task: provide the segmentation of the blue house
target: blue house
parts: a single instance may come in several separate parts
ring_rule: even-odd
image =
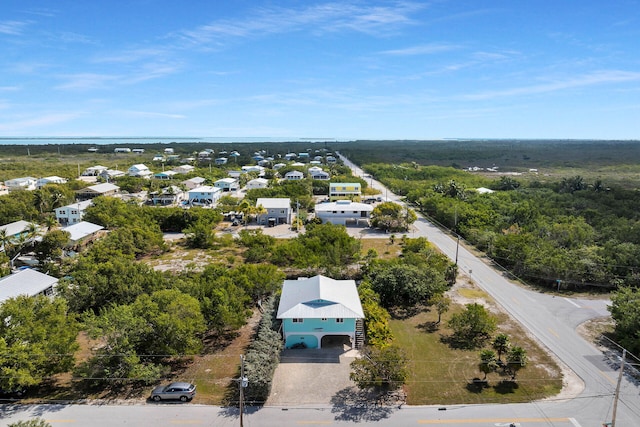
[[[300,278],[296,280],[285,280],[278,309],[277,318],[282,320],[282,328],[286,349],[303,344],[307,348],[322,348],[323,343],[337,338],[355,348],[360,346],[363,341],[362,321],[364,314],[354,280],[336,280],[320,275],[310,278]]]

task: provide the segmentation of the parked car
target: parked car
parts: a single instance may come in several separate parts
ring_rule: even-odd
[[[169,400],[179,400],[183,402],[192,400],[196,393],[196,386],[190,383],[184,382],[174,382],[167,385],[161,385],[152,390],[150,398],[154,401]]]

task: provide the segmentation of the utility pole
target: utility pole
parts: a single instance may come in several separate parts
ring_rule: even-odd
[[[626,349],[623,348],[623,353],[622,353],[620,369],[618,378],[615,392],[613,405],[612,418],[611,427],[615,427],[616,423],[617,404],[618,404],[620,390],[624,367],[626,356]]]
[[[457,239],[456,242],[455,262],[456,267],[458,265],[458,261],[459,245],[460,238],[457,227],[458,220],[457,219],[457,206],[455,209],[454,226]]]
[[[248,384],[248,380],[244,374],[244,355],[240,355],[241,363],[241,372],[239,382],[239,411],[240,427],[244,426],[243,422],[244,400],[244,388],[246,388]]]

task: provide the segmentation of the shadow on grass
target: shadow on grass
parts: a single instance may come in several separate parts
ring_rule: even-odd
[[[467,338],[461,337],[454,334],[450,335],[441,335],[440,340],[442,343],[448,345],[451,349],[469,350],[473,350],[481,348],[486,342],[488,338],[484,337]]]
[[[515,393],[515,391],[519,388],[519,384],[517,382],[509,380],[503,380],[494,385],[493,387],[494,391],[499,394],[510,394]]]
[[[479,378],[473,378],[471,382],[467,383],[466,388],[469,392],[476,394],[480,394],[484,389],[489,388],[488,380],[484,380]]]
[[[440,323],[433,321],[428,321],[417,325],[418,329],[423,331],[427,333],[433,333],[439,330]]]
[[[379,401],[379,393],[371,390],[360,390],[353,387],[347,387],[337,392],[331,399],[332,406],[332,413],[336,414],[334,418],[338,421],[357,422],[363,422],[378,421],[388,418],[393,412],[393,407],[389,406],[385,406],[375,403]]]

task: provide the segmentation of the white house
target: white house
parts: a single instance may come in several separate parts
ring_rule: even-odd
[[[362,321],[364,314],[356,285],[354,280],[336,280],[319,275],[309,278],[300,278],[296,280],[284,280],[277,314],[277,318],[282,320],[282,329],[286,348],[302,345],[306,348],[315,348],[320,349],[329,339],[333,340],[342,338],[343,344],[348,344],[353,348],[360,348],[364,338]]]
[[[321,219],[323,223],[329,222],[336,225],[359,224],[367,225],[373,209],[371,205],[363,203],[358,203],[347,200],[339,200],[335,202],[317,204],[315,207],[315,213],[317,218]]]
[[[246,165],[241,167],[242,171],[246,173],[251,172],[257,172],[260,174],[264,173],[265,168],[261,166],[257,165]]]
[[[254,189],[267,188],[269,183],[270,182],[266,179],[262,178],[257,178],[251,180],[247,182],[246,188],[247,190]]]
[[[218,157],[220,158],[216,158],[214,161],[216,165],[222,165],[227,164],[228,160],[227,158],[223,157]]]
[[[256,202],[256,207],[262,206],[266,211],[266,212],[257,215],[258,224],[265,225],[290,224],[292,215],[291,203],[289,198],[258,198]]]
[[[321,170],[316,170],[312,172],[310,170],[310,175],[313,180],[329,180],[331,175],[327,172],[320,169]]]
[[[127,173],[129,176],[136,177],[142,177],[144,178],[149,177],[153,174],[146,165],[142,164],[135,164],[128,169]]]
[[[284,179],[287,180],[300,180],[304,178],[304,174],[302,172],[295,170],[287,172],[284,176]]]
[[[222,190],[219,188],[211,186],[201,186],[188,191],[188,201],[190,205],[200,205],[211,206],[218,201],[222,194]]]
[[[57,221],[63,226],[75,224],[81,222],[85,211],[88,207],[92,205],[92,200],[87,200],[61,207],[54,209],[54,211]]]
[[[161,189],[160,191],[153,192],[149,194],[150,200],[153,205],[160,205],[164,206],[177,204],[184,200],[185,198],[184,192],[178,187],[173,185]]]
[[[181,182],[184,184],[188,190],[191,190],[198,187],[202,186],[206,180],[205,178],[201,177],[195,177]]]
[[[223,191],[227,192],[232,191],[236,191],[238,188],[238,182],[236,179],[230,178],[223,178],[214,182],[214,187],[220,188]]]
[[[33,177],[22,177],[8,180],[4,182],[4,186],[8,187],[9,191],[24,190],[31,191],[36,189],[37,179]]]
[[[99,196],[113,196],[118,193],[120,188],[116,185],[109,183],[102,183],[98,184],[84,188],[76,193],[79,200],[85,200],[92,199]]]
[[[40,294],[49,296],[53,294],[58,283],[58,279],[54,277],[37,271],[32,269],[26,269],[14,273],[4,277],[0,278],[0,303],[12,298],[22,295],[33,296]]]
[[[273,165],[273,169],[276,170],[280,169],[288,165],[284,164],[286,163],[275,163],[277,164]]]
[[[108,181],[112,180],[116,178],[121,177],[126,175],[125,172],[117,170],[109,169],[100,172],[99,175],[102,178]]]
[[[75,246],[81,243],[85,243],[91,240],[100,231],[104,229],[102,226],[85,221],[83,221],[62,229],[70,234],[70,241],[68,246],[71,247]]]
[[[102,172],[108,170],[108,167],[103,166],[99,165],[95,165],[97,166],[90,167],[84,170],[81,175],[84,176],[97,176]]]
[[[185,174],[192,173],[195,169],[195,167],[191,165],[185,164],[186,165],[181,165],[173,169],[174,172],[181,174]]]
[[[67,179],[57,176],[48,176],[50,177],[45,177],[38,179],[36,186],[39,189],[48,184],[63,184],[67,183]]]
[[[115,148],[114,151],[114,153],[130,153],[131,151],[131,149],[129,148]]]

